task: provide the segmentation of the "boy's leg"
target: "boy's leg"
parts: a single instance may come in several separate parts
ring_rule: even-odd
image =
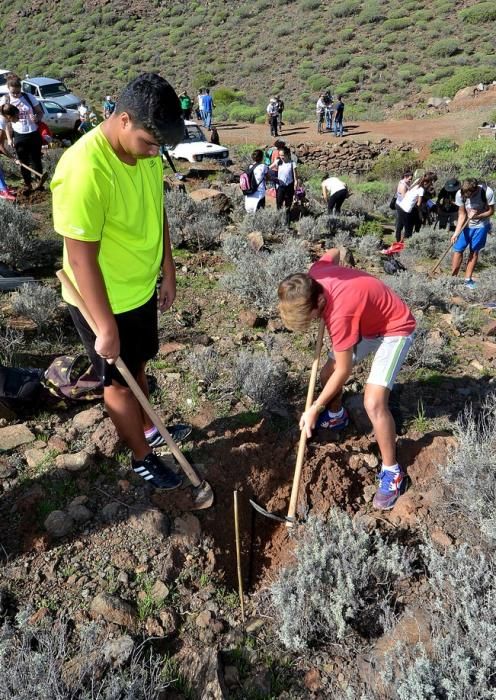
[[[457,276],[460,270],[463,259],[463,254],[458,252],[454,252],[453,254],[452,261],[452,276]]]
[[[104,392],[104,396],[105,406],[110,417],[115,426],[121,440],[128,446],[136,460],[141,460],[150,453],[150,448],[144,436],[143,429],[143,416],[141,406],[128,387],[120,384],[114,380],[110,386],[105,387]]]
[[[390,390],[382,386],[367,383],[365,388],[364,399],[364,406],[372,424],[384,465],[391,466],[396,464],[396,432],[394,420],[388,405]]]
[[[472,278],[473,273],[478,260],[478,251],[470,251],[468,259],[466,269],[466,274],[465,276],[467,280]]]

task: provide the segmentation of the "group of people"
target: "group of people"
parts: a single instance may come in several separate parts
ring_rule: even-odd
[[[437,214],[440,229],[449,229],[452,235],[450,240],[453,246],[452,275],[457,276],[461,268],[464,252],[469,249],[464,282],[466,286],[473,289],[476,284],[472,277],[480,251],[486,246],[487,236],[491,229],[490,219],[495,213],[495,198],[493,190],[474,178],[468,178],[461,182],[454,178],[448,179],[440,191],[435,202],[435,184],[437,180],[436,174],[430,171],[414,181],[414,173],[408,170],[403,175],[398,184],[395,198],[396,220],[396,241],[402,242],[413,234],[414,230],[419,230],[424,218],[424,212],[432,211]]]
[[[267,120],[269,127],[271,136],[278,137],[281,132],[284,123],[282,119],[285,105],[284,102],[279,95],[271,98],[270,99],[266,109]]]
[[[336,102],[329,91],[320,94],[316,104],[316,111],[317,131],[319,134],[324,133],[324,123],[326,132],[333,132],[336,137],[343,136],[344,132],[343,122],[344,110],[345,106],[341,95],[337,95]]]
[[[130,83],[119,96],[114,113],[65,152],[58,163],[52,182],[54,228],[64,239],[64,270],[77,287],[98,331],[94,335],[78,308],[68,303],[71,315],[92,363],[103,381],[105,406],[120,436],[131,452],[130,468],[150,485],[168,490],[179,488],[182,480],[153,450],[162,443],[159,431],[142,412],[141,407],[114,363],[120,355],[144,392],[148,393],[145,365],[158,351],[157,308],[162,312],[169,310],[176,296],[175,270],[164,203],[162,164],[159,154],[160,143],[176,144],[183,136],[183,113],[179,99],[167,80],[155,74],[143,74]],[[333,249],[306,271],[291,275],[279,284],[279,308],[284,325],[296,331],[306,330],[314,319],[323,319],[334,348],[321,373],[321,387],[316,400],[301,416],[300,427],[309,437],[317,427],[328,432],[346,427],[350,418],[341,404],[343,389],[355,363],[373,353],[374,357],[365,390],[365,408],[371,420],[382,457],[378,489],[373,502],[377,509],[391,509],[406,485],[405,474],[397,460],[394,423],[387,404],[390,391],[413,340],[415,320],[405,303],[379,280],[364,272],[339,266],[339,251]],[[273,166],[263,163],[263,151],[255,151],[253,160],[262,176],[272,167],[285,187],[281,199],[289,197],[291,182],[284,183],[285,173],[297,180],[289,149],[279,146]],[[170,426],[177,441],[189,433],[190,425]],[[162,277],[157,294],[157,279]]]

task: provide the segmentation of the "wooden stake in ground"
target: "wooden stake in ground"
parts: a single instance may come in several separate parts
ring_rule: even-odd
[[[234,503],[234,512],[235,534],[236,552],[237,568],[238,586],[242,620],[243,624],[245,622],[244,605],[243,583],[242,579],[241,562],[240,540],[239,529],[238,501],[237,498],[237,490],[233,491]]]

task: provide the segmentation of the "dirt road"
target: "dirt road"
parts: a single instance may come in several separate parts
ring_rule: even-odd
[[[434,138],[447,137],[460,142],[476,136],[478,127],[496,108],[496,90],[479,96],[449,104],[450,111],[444,114],[420,119],[407,119],[373,122],[345,120],[346,136],[359,142],[368,141],[377,141],[384,137],[396,142],[406,142],[415,144],[422,150],[426,150]],[[254,144],[261,145],[271,143],[273,139],[266,125],[242,123],[222,123],[218,125],[221,143],[227,144]],[[331,133],[317,134],[315,123],[306,122],[294,125],[284,125],[281,137],[291,143],[331,143],[337,139]]]

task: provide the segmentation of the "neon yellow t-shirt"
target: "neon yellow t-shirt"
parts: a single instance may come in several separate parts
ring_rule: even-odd
[[[58,163],[50,186],[53,194],[53,217],[55,231],[64,237],[91,242],[100,241],[98,260],[113,313],[121,313],[139,307],[150,299],[155,287],[163,255],[163,224],[164,218],[163,167],[160,157],[139,159],[134,167],[123,163],[117,156],[98,126],[83,137],[65,152]],[[74,276],[68,262],[66,248],[64,244],[64,269],[74,283]]]

